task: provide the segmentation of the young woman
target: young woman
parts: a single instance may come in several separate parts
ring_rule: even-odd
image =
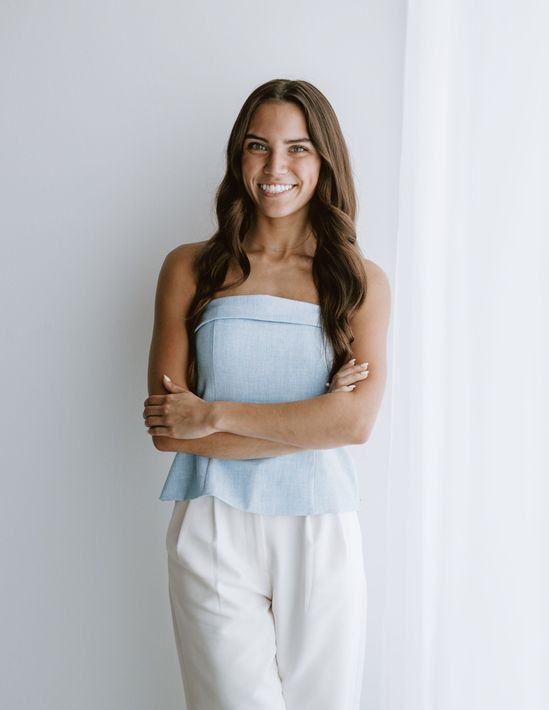
[[[367,442],[382,400],[386,378],[386,339],[390,315],[390,290],[385,271],[361,254],[355,234],[355,193],[347,148],[334,109],[319,90],[306,81],[272,80],[255,89],[245,101],[233,127],[227,147],[227,171],[217,192],[218,231],[207,241],[181,245],[166,255],[158,280],[144,419],[157,449],[176,453],[160,498],[175,501],[166,537],[170,606],[188,710],[359,710],[366,634],[366,582],[359,517],[359,486],[349,446]]]

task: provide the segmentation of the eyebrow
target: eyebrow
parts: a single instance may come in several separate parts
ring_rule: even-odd
[[[308,138],[302,138],[298,139],[287,140],[283,142],[287,144],[294,143],[308,142],[311,143],[313,142]],[[269,143],[269,142],[266,138],[253,134],[249,133],[245,135],[245,139],[252,138],[260,140],[264,142]]]

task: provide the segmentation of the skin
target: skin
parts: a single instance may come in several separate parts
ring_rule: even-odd
[[[204,243],[192,243],[179,246],[168,254],[160,270],[155,303],[155,319],[149,359],[149,396],[144,403],[143,420],[157,448],[163,451],[182,451],[210,457],[241,459],[274,456],[310,448],[327,448],[367,442],[382,400],[387,375],[386,343],[390,314],[390,286],[385,272],[371,260],[364,259],[369,286],[365,302],[352,319],[354,363],[347,363],[336,374],[325,394],[308,400],[269,404],[205,401],[188,390],[186,381],[187,343],[183,319],[196,288],[190,266],[193,254]],[[299,108],[291,103],[270,101],[260,106],[253,115],[247,131],[263,139],[247,138],[243,145],[242,166],[244,186],[256,206],[256,221],[243,243],[253,269],[246,283],[222,294],[267,293],[293,299],[318,302],[312,275],[312,259],[316,246],[308,218],[308,205],[317,184],[321,161],[312,143],[302,142],[288,144],[289,140],[309,138],[304,116]],[[277,198],[263,195],[259,183],[280,183],[297,185],[291,191]],[[233,281],[236,272],[230,268],[225,282]],[[165,373],[171,377],[171,382],[162,378]]]

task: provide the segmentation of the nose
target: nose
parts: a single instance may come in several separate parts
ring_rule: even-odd
[[[273,149],[266,161],[264,168],[265,175],[285,175],[288,171],[286,163],[286,155],[283,150],[279,151]]]

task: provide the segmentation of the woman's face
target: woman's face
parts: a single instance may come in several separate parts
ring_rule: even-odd
[[[321,159],[312,143],[307,130],[304,114],[296,104],[271,100],[260,105],[252,115],[244,142],[241,162],[243,179],[247,191],[257,208],[267,217],[278,218],[293,215],[301,210],[308,210],[307,206],[313,195],[317,184],[321,165]],[[264,186],[278,185],[274,192]]]

